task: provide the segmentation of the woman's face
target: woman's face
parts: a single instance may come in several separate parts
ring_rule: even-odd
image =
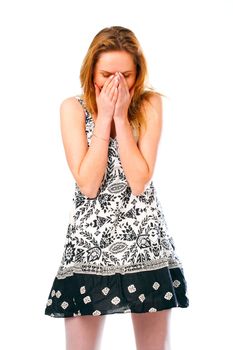
[[[110,75],[114,74],[117,72],[121,72],[125,78],[129,89],[130,90],[133,86],[136,80],[136,67],[133,61],[132,57],[128,52],[124,51],[112,51],[106,52],[101,54],[95,66],[94,71],[94,82],[98,85],[101,90],[103,86]]]

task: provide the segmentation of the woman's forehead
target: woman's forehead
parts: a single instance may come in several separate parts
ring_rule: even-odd
[[[99,70],[101,73],[105,73],[114,74],[115,72],[103,70],[99,69]],[[134,71],[130,70],[126,70],[128,71],[121,71],[122,74],[128,73],[132,73]],[[120,71],[119,69],[118,71]]]
[[[99,57],[99,59],[96,64],[96,67],[99,71],[107,73],[116,73],[114,72],[119,71],[122,73],[131,72],[135,70],[135,65],[131,55],[126,52],[121,52],[117,51],[115,52],[107,52],[103,54]]]

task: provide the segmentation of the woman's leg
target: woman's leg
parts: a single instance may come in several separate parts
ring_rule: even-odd
[[[169,324],[171,312],[171,309],[165,309],[167,310],[156,311],[158,312],[135,313],[131,313],[132,323],[133,321],[133,327],[134,331],[137,350],[170,350],[169,339]]]
[[[88,315],[81,316],[71,317],[64,318],[66,339],[66,350],[99,350],[100,346],[101,338],[104,326],[104,323],[106,315],[100,315],[96,316]]]

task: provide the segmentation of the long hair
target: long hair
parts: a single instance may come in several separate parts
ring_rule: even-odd
[[[93,78],[95,66],[101,54],[110,51],[125,51],[131,54],[133,60],[136,66],[136,73],[135,90],[128,109],[128,115],[130,124],[136,129],[139,134],[140,130],[140,124],[146,126],[146,120],[143,113],[143,101],[146,100],[149,102],[150,95],[157,94],[164,97],[164,95],[158,92],[152,87],[148,85],[148,72],[146,60],[138,40],[135,35],[130,29],[120,26],[110,26],[112,27],[107,27],[98,32],[93,39],[83,60],[80,72],[80,80],[83,93],[81,95],[84,101],[86,107],[89,112],[97,114],[97,108],[94,83]]]

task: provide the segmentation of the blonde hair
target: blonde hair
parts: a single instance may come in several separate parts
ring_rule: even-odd
[[[136,77],[134,94],[128,109],[128,115],[130,124],[140,133],[140,124],[146,126],[146,121],[142,111],[144,99],[145,100],[149,101],[150,96],[156,94],[162,96],[166,96],[156,91],[153,87],[152,87],[147,84],[148,75],[147,64],[139,42],[135,35],[130,29],[119,26],[110,26],[112,27],[107,27],[98,32],[93,39],[84,58],[80,72],[80,80],[83,93],[80,95],[83,99],[88,110],[92,113],[97,114],[97,108],[93,78],[94,70],[96,64],[101,54],[105,52],[114,51],[125,51],[131,54],[133,60],[136,66]]]

